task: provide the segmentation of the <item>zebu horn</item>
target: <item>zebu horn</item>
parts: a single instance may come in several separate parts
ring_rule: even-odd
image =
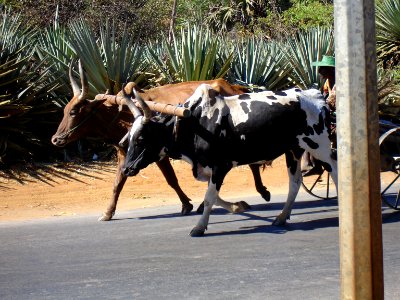
[[[126,104],[132,113],[135,119],[140,116],[142,116],[142,114],[138,107],[137,108],[133,101],[126,93],[124,87],[122,89],[122,96],[123,100],[121,104]],[[116,97],[116,101],[118,98],[119,97]]]
[[[71,87],[72,87],[74,96],[79,97],[81,93],[80,89],[78,85],[72,75],[72,66],[74,61],[73,59],[70,63],[69,68],[69,76]]]
[[[144,117],[142,121],[143,124],[149,122],[152,116],[152,113],[150,108],[147,104],[137,92],[135,89],[132,89],[132,91],[136,100],[138,101],[144,113]]]
[[[79,60],[79,71],[81,79],[82,88],[82,92],[78,98],[78,101],[82,101],[82,100],[86,99],[86,98],[88,94],[89,89],[88,82],[85,72],[82,65],[81,60]]]
[[[125,143],[127,140],[129,136],[130,131],[129,133],[129,130],[120,141],[119,144],[120,147],[124,147]]]
[[[163,114],[173,115],[176,116],[186,118],[191,116],[191,112],[189,109],[169,104],[153,102],[154,101],[145,101],[151,111],[159,112]],[[94,101],[104,100],[110,105],[125,105],[125,100],[122,96],[122,91],[118,93],[121,96],[115,95],[99,94],[95,96]],[[141,105],[137,100],[134,105],[141,108]]]
[[[128,82],[123,88],[124,92],[129,95],[133,94],[132,93],[132,90],[137,87],[135,82]],[[119,95],[123,93],[121,90],[117,95]]]

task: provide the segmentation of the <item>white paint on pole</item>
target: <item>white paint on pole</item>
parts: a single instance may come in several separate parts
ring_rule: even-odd
[[[341,286],[341,299],[383,299],[382,235],[381,228],[381,212],[378,131],[376,68],[375,39],[375,17],[373,0],[335,0],[334,4],[335,12],[335,42],[336,64],[337,110],[339,201],[340,246]]]

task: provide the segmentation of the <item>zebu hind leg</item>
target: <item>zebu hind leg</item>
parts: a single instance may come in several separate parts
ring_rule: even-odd
[[[234,202],[235,203],[225,201],[218,196],[217,197],[215,204],[216,205],[222,207],[232,213],[240,213],[251,209],[251,207],[248,203],[244,201]]]
[[[267,189],[263,184],[260,173],[260,165],[256,164],[250,164],[249,166],[252,172],[257,192],[259,192],[263,199],[268,202],[270,201],[271,195],[269,191]]]
[[[218,196],[215,205],[219,206],[225,209],[231,213],[240,213],[251,209],[251,207],[248,203],[244,201],[240,201],[232,203],[232,202],[225,201]],[[204,200],[199,206],[197,210],[197,214],[202,214],[204,211]]]
[[[285,154],[286,158],[286,162],[288,170],[289,180],[289,190],[286,202],[283,209],[278,217],[274,220],[273,225],[284,225],[287,219],[289,219],[293,205],[299,190],[302,182],[301,167],[301,161],[300,159],[302,154],[300,150],[299,153],[295,153],[291,152]]]
[[[337,156],[336,151],[333,150],[331,146],[331,141],[329,138],[327,129],[325,129],[320,135],[316,135],[308,137],[303,137],[300,141],[300,147],[304,149],[309,152],[312,156],[321,162],[324,169],[329,172],[334,182],[337,190],[338,188],[338,184],[337,161]]]
[[[256,164],[250,164],[249,166],[252,172],[256,189],[260,194],[265,201],[269,202],[270,200],[271,194],[263,184],[260,173],[260,165]],[[225,201],[220,198],[217,199],[216,205],[224,208],[232,213],[239,213],[251,209],[250,205],[244,201],[241,201],[233,203]],[[204,209],[204,202],[197,208],[197,213],[202,213]]]
[[[331,149],[330,147],[328,148],[322,148],[321,146],[321,149],[311,150],[310,153],[321,162],[324,169],[329,172],[335,184],[336,190],[337,193],[338,191],[338,178],[337,161],[336,152]]]

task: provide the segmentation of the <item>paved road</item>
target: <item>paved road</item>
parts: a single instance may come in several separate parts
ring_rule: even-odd
[[[226,214],[221,208],[215,210],[205,237],[193,239],[187,235],[198,219],[197,215],[179,217],[177,206],[152,209],[143,209],[117,214],[115,221],[105,223],[97,222],[95,215],[85,217],[63,218],[53,220],[7,223],[0,223],[0,299],[286,299],[339,299],[338,204],[333,200],[315,200],[303,194],[301,200],[297,201],[289,224],[285,227],[275,227],[270,224],[283,206],[283,199],[275,196],[272,204],[266,205],[259,197],[247,199],[253,206],[253,210],[239,215]],[[383,212],[385,287],[385,299],[400,299],[400,238],[400,214],[386,208]]]

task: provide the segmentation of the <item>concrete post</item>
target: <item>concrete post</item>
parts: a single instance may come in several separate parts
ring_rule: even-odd
[[[373,0],[334,0],[335,16],[335,39],[337,107],[339,198],[340,250],[341,285],[341,299],[383,299],[383,273],[381,211],[378,129],[376,63],[375,28],[375,8]]]

